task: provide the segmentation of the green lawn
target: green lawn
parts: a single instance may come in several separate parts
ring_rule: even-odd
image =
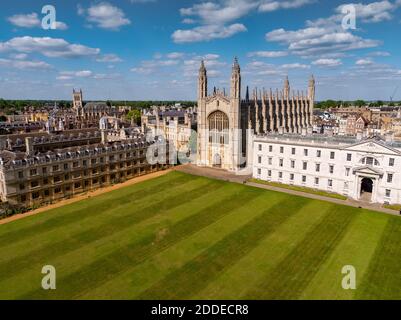
[[[236,299],[401,299],[401,221],[399,217],[265,190],[248,186],[172,172],[164,176],[0,226],[0,299],[11,299]],[[48,291],[41,289],[41,270],[44,265],[54,265],[57,273],[57,289]],[[341,287],[342,269],[346,264],[356,267],[357,290],[345,290]]]
[[[332,198],[343,200],[346,200],[347,198],[346,196],[335,193],[322,191],[322,190],[315,189],[307,187],[298,186],[294,185],[284,184],[283,183],[267,181],[259,179],[252,178],[248,180],[250,182],[267,185],[280,188],[308,193],[327,197]]]

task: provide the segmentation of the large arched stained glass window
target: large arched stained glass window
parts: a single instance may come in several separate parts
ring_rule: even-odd
[[[216,111],[212,113],[211,113],[208,118],[209,132],[209,142],[211,143],[224,144],[228,144],[229,122],[229,120],[226,114],[220,111]]]

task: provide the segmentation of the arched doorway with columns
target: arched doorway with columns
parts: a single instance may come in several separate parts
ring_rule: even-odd
[[[369,201],[369,203],[372,199],[373,185],[373,179],[371,178],[365,177],[361,179],[360,196],[360,200],[365,201]]]
[[[355,175],[355,185],[354,194],[353,198],[357,200],[375,203],[377,202],[378,196],[379,183],[383,176],[383,172],[377,168],[374,168],[370,166],[366,166],[362,167],[354,168],[353,172]]]

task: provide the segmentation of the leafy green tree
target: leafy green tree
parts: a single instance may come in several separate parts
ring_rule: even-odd
[[[366,106],[366,102],[363,100],[357,100],[354,102],[355,106],[360,107]]]
[[[137,109],[133,109],[128,112],[126,117],[128,120],[132,120],[133,119],[135,123],[140,124],[141,116],[141,111]]]

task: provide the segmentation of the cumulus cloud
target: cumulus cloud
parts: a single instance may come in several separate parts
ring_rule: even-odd
[[[194,4],[193,7],[181,8],[180,13],[184,18],[183,23],[193,24],[192,23],[198,22],[200,25],[192,29],[184,30],[177,30],[173,33],[172,38],[176,43],[210,41],[210,40],[226,38],[247,30],[243,24],[233,22],[245,16],[254,11],[272,11],[280,9],[285,9],[296,8],[312,2],[314,0],[290,0],[282,1],[260,0],[220,0],[215,2],[209,1]]]
[[[266,34],[266,40],[272,42],[278,42],[284,45],[287,45],[290,52],[297,55],[306,56],[314,56],[336,52],[342,52],[351,50],[376,47],[382,43],[380,41],[369,39],[365,39],[359,36],[352,34],[351,32],[337,29],[322,27],[309,27],[293,31],[289,31],[281,28],[272,31]]]
[[[283,57],[288,55],[288,53],[284,51],[254,51],[256,52],[252,52],[248,53],[248,56],[251,57],[257,57],[268,58],[272,58]]]
[[[16,37],[4,42],[0,42],[0,52],[9,51],[15,51],[25,53],[39,53],[45,56],[55,58],[53,57],[73,58],[87,56],[94,56],[99,54],[100,49],[96,48],[93,48],[78,44],[72,44],[61,38],[39,37],[23,36],[25,37]]]
[[[131,24],[131,21],[126,17],[124,12],[119,8],[107,2],[103,2],[91,5],[89,8],[85,9],[81,6],[78,6],[78,14],[82,16],[86,15],[87,22],[95,24],[99,28],[117,31],[123,26]]]
[[[383,57],[387,57],[392,55],[389,52],[385,51],[377,51],[369,53],[370,56]]]
[[[174,52],[167,54],[167,58],[172,59],[179,59],[184,57],[184,53],[178,52]]]
[[[65,23],[60,21],[56,21],[56,30],[66,30],[68,29],[68,25]]]
[[[298,8],[305,5],[315,2],[315,0],[297,0],[283,1],[285,0],[279,1],[271,0],[267,0],[261,2],[258,8],[260,12],[268,12],[275,11],[281,9],[289,9]]]
[[[33,13],[29,14],[17,14],[10,17],[7,20],[14,25],[18,27],[29,28],[39,27],[41,24],[37,13]]]
[[[359,66],[364,66],[373,64],[373,61],[370,59],[360,59],[356,61],[355,64]]]
[[[342,65],[342,61],[339,59],[333,59],[321,58],[323,59],[319,59],[312,62],[313,65],[324,67],[334,67]]]
[[[70,80],[77,77],[78,78],[87,78],[92,76],[93,74],[93,72],[89,70],[81,70],[77,71],[61,71],[56,79],[59,80]]]
[[[293,63],[289,64],[283,64],[281,67],[285,69],[309,69],[310,67],[309,65],[298,63]]]
[[[0,57],[0,65],[3,66],[10,67],[22,70],[30,69],[35,70],[45,70],[53,68],[48,63],[41,61],[33,61],[19,60],[1,59]]]
[[[382,42],[377,40],[365,38],[355,34],[353,30],[344,30],[341,25],[341,21],[345,15],[341,13],[345,5],[341,5],[334,9],[335,13],[331,16],[306,22],[306,27],[294,31],[282,29],[277,29],[267,33],[266,38],[267,41],[277,42],[288,46],[288,50],[292,53],[298,55],[308,58],[317,58],[317,57],[334,58],[333,53],[337,55],[341,54],[347,51],[369,48],[373,48],[379,46]],[[394,11],[401,6],[401,1],[391,1],[385,0],[369,3],[371,4],[348,4],[354,6],[356,11],[357,21],[363,23],[375,23],[392,19]]]
[[[96,59],[97,62],[111,63],[115,63],[123,61],[122,60],[120,57],[114,54],[105,54]]]
[[[146,75],[154,73],[158,71],[160,67],[168,67],[175,66],[179,64],[179,60],[171,59],[167,60],[146,60],[142,61],[139,65],[135,67],[130,69],[131,72],[133,72]]]
[[[10,23],[18,27],[25,28],[40,28],[41,26],[41,21],[39,18],[38,14],[34,12],[35,13],[25,14],[18,14],[11,16],[7,19]],[[56,29],[60,30],[64,30],[68,29],[68,27],[66,23],[60,21],[56,21]]]
[[[197,22],[193,19],[187,18],[186,18],[182,20],[182,23],[185,24],[193,24]]]
[[[387,20],[392,20],[393,16],[392,12],[397,9],[401,5],[401,1],[391,2],[386,0],[384,1],[380,1],[367,4],[355,3],[350,3],[355,7],[356,11],[357,18],[366,23],[375,23]],[[343,9],[344,5],[340,5],[336,10],[337,14],[341,14]]]
[[[216,39],[221,39],[230,37],[235,34],[241,32],[247,31],[246,27],[242,24],[232,24],[228,26],[213,25],[209,25],[201,26],[188,30],[176,30],[172,35],[172,39],[177,43],[185,43],[206,41],[210,41]]]

